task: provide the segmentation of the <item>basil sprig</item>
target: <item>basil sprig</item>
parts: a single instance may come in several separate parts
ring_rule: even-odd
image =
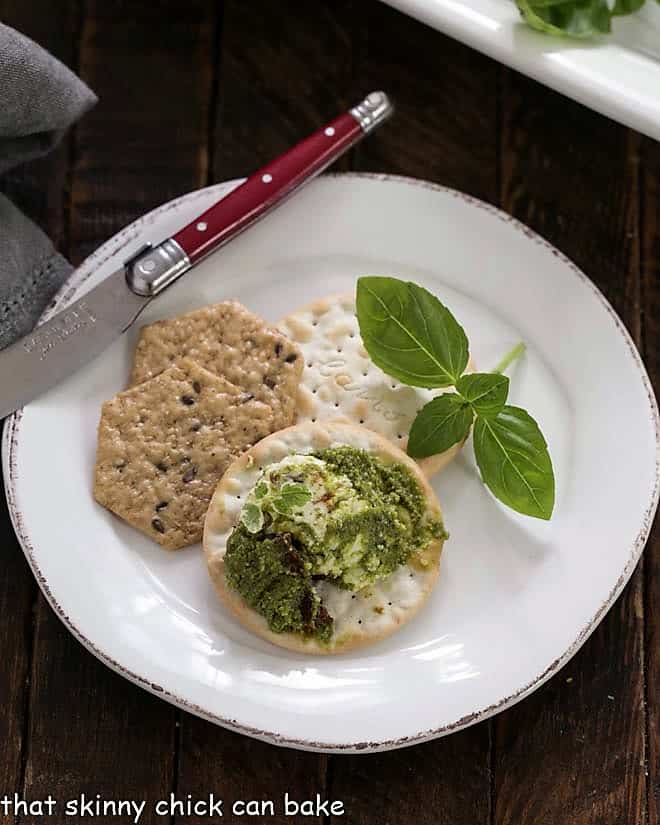
[[[607,0],[515,0],[522,17],[532,28],[548,34],[561,35],[578,38],[583,38],[610,33],[612,17],[628,15],[638,11],[644,4],[645,0],[616,0],[612,3]]]
[[[265,521],[263,508],[269,506],[277,513],[284,516],[291,516],[294,509],[302,509],[306,503],[311,500],[312,493],[304,484],[295,482],[285,482],[279,490],[271,491],[267,483],[262,480],[255,486],[254,495],[257,502],[246,502],[241,512],[241,520],[248,531],[253,534],[258,532],[263,528]]]
[[[416,284],[386,277],[361,277],[357,285],[357,316],[364,345],[374,363],[386,373],[408,385],[429,388],[454,387],[455,391],[443,393],[426,404],[418,414],[410,430],[407,451],[413,458],[421,458],[443,452],[466,439],[473,425],[475,455],[483,480],[495,497],[517,512],[546,520],[550,518],[554,507],[555,487],[553,468],[545,439],[533,418],[521,408],[506,405],[510,380],[500,373],[525,349],[521,344],[509,353],[492,373],[463,374],[468,362],[469,348],[465,332],[448,309],[432,294]]]

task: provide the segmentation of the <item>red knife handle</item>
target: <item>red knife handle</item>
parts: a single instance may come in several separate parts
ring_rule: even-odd
[[[173,240],[177,242],[186,253],[193,264],[244,229],[303,183],[329,165],[347,149],[358,141],[363,133],[358,121],[350,113],[344,113],[268,164],[252,175],[242,184],[174,235]]]
[[[385,93],[377,92],[370,95],[354,108],[338,117],[265,166],[171,237],[156,247],[143,249],[125,264],[129,288],[141,295],[155,295],[204,257],[233,238],[281,202],[303,184],[318,174],[391,114],[392,106]]]

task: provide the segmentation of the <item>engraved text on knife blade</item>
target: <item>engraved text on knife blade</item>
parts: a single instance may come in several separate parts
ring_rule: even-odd
[[[38,328],[21,342],[23,347],[28,353],[39,350],[39,360],[45,360],[54,348],[71,336],[95,323],[97,319],[93,312],[84,301],[80,301],[74,309],[63,311],[57,319],[57,323],[41,330]]]

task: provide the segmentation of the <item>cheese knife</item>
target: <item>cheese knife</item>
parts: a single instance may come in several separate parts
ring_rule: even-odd
[[[343,113],[262,168],[172,236],[155,245],[148,244],[130,258],[117,270],[80,298],[46,321],[26,336],[0,351],[0,418],[14,411],[55,385],[97,356],[133,324],[145,307],[159,294],[203,259],[238,235],[316,176],[392,114],[393,107],[385,92],[373,92],[357,105]]]

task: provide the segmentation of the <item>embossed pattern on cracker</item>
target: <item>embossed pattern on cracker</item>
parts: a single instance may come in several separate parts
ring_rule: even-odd
[[[188,359],[184,359],[148,381],[118,394],[103,405],[98,431],[94,494],[97,501],[168,549],[177,549],[201,540],[204,517],[215,486],[229,464],[236,456],[276,429],[275,417],[267,405]]]
[[[156,322],[142,328],[135,351],[130,385],[134,386],[157,375],[183,357],[188,357],[215,374],[223,377],[269,406],[272,412],[274,429],[284,428],[293,422],[295,411],[295,397],[303,367],[301,352],[293,342],[235,301],[224,301],[177,317]]]
[[[297,422],[330,420],[363,425],[380,434],[405,451],[410,429],[419,409],[444,390],[431,390],[408,386],[387,375],[372,363],[363,345],[355,312],[354,293],[325,298],[294,312],[279,322],[279,328],[299,345],[303,353],[305,363],[297,401]],[[444,453],[420,460],[419,465],[429,477],[447,465],[463,446],[456,445]],[[471,363],[466,371],[473,372]]]

